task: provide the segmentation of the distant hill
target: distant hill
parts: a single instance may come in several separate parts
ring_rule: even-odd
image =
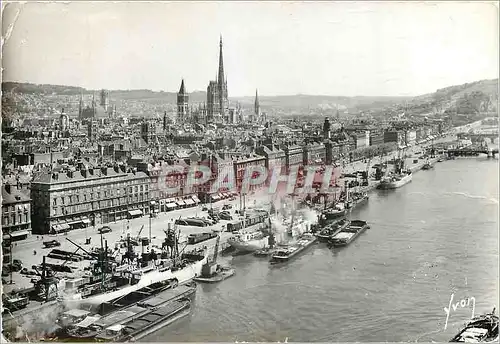
[[[422,95],[414,98],[406,105],[406,109],[411,113],[445,112],[449,113],[468,114],[482,112],[496,112],[498,100],[498,79],[484,80],[475,82],[452,86],[440,89],[433,93]]]
[[[278,107],[291,109],[310,108],[334,109],[338,106],[359,111],[373,110],[384,111],[389,108],[396,111],[406,111],[410,113],[432,113],[446,111],[454,113],[467,113],[485,111],[497,111],[496,106],[498,99],[498,79],[484,80],[444,88],[432,93],[414,97],[368,97],[358,96],[354,97],[309,95],[269,96],[259,96],[259,100],[262,107]],[[89,90],[79,87],[56,85],[40,85],[27,83],[5,82],[1,84],[3,93],[10,92],[32,94],[51,94],[66,95],[91,94],[100,90]],[[155,91],[144,89],[138,90],[110,90],[110,98],[117,100],[135,100],[155,104],[176,104],[176,92]],[[196,91],[189,94],[191,104],[206,102],[206,91]],[[251,105],[254,101],[254,96],[229,98],[232,101],[239,102],[243,105]]]

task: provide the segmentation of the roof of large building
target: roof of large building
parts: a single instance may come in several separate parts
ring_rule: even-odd
[[[88,180],[97,180],[119,176],[127,177],[132,179],[145,178],[148,176],[143,172],[134,172],[125,166],[116,166],[114,167],[105,167],[86,170],[83,169],[78,171],[64,171],[58,172],[46,170],[40,173],[35,175],[32,184],[54,184]]]
[[[30,191],[27,187],[20,184],[12,184],[7,183],[2,186],[2,205],[9,204],[24,202],[30,202]]]

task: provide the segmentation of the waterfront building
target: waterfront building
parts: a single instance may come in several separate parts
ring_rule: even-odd
[[[63,169],[48,169],[35,175],[31,185],[31,194],[34,206],[32,216],[34,234],[42,234],[55,233],[86,226],[102,224],[130,217],[140,216],[149,212],[150,190],[150,178],[143,172],[138,172],[124,165],[105,166],[97,168],[89,167],[82,165],[79,170]]]
[[[31,229],[31,205],[30,190],[27,184],[17,183],[13,185],[7,182],[2,187],[2,232],[3,240],[17,241],[26,239]]]
[[[236,189],[239,193],[242,189],[242,187],[245,176],[246,169],[252,166],[259,166],[265,169],[266,163],[266,157],[254,154],[242,155],[244,156],[233,157],[233,164]],[[249,192],[255,191],[257,189],[262,187],[262,183],[261,185],[250,185],[248,189]],[[251,177],[253,179],[258,177],[258,173],[254,173]]]
[[[207,90],[207,116],[209,122],[216,122],[220,123],[225,122],[228,111],[228,99],[227,80],[225,77],[223,61],[223,50],[222,35],[220,38],[219,64],[217,77],[215,81],[210,81]]]

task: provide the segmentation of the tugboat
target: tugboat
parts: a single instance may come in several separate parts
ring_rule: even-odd
[[[481,315],[474,318],[454,337],[449,342],[464,342],[481,343],[498,342],[499,338],[499,317],[495,313],[495,307],[492,312]]]
[[[224,280],[231,277],[235,274],[235,269],[228,267],[224,267],[218,264],[217,263],[218,249],[219,247],[220,237],[218,234],[216,243],[214,249],[214,255],[212,260],[203,265],[201,275],[200,277],[195,277],[194,281],[202,283],[216,283]]]

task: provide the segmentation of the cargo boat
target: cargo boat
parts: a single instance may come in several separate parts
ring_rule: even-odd
[[[324,228],[316,235],[319,241],[324,242],[326,242],[332,237],[341,231],[349,226],[350,222],[350,221],[345,218],[342,219],[333,223],[329,224]]]
[[[493,313],[495,313],[495,307],[492,312],[478,316],[474,318],[468,323],[465,326],[457,335],[450,340],[450,342],[470,342],[481,343],[498,342],[499,338],[499,317]]]
[[[332,246],[337,247],[345,246],[349,244],[363,232],[369,227],[366,221],[357,220],[353,220],[348,227],[344,229],[331,238],[329,242]]]
[[[189,286],[185,285],[170,289],[125,308],[114,311],[104,316],[94,315],[88,316],[79,323],[70,326],[65,329],[66,338],[72,340],[90,340],[104,333],[110,328],[117,325],[124,325],[123,329],[137,320],[145,320],[157,310],[161,308],[165,310],[173,309],[171,313],[164,314],[169,320],[171,315],[177,308],[171,308],[170,304],[180,300],[193,300],[196,290],[196,285],[193,284]],[[152,328],[143,321],[141,322],[148,328]],[[155,319],[153,326],[159,324]],[[162,319],[161,324],[165,323]],[[139,334],[134,332],[135,336]],[[157,316],[152,317],[157,319]]]
[[[285,246],[287,247],[277,249],[275,253],[272,256],[270,262],[272,264],[277,264],[287,262],[294,258],[299,254],[305,250],[317,241],[317,238],[313,235],[309,233],[305,233],[298,239],[296,243]]]
[[[411,170],[407,170],[400,173],[392,175],[383,179],[380,183],[378,187],[380,189],[395,189],[403,186],[412,181],[413,174],[412,174]]]
[[[66,280],[66,285],[64,290],[58,298],[69,308],[81,308],[85,306],[92,308],[102,304],[127,295],[152,285],[166,281],[175,281],[180,285],[188,282],[201,273],[202,266],[207,260],[206,251],[203,255],[193,256],[198,261],[182,260],[177,246],[178,236],[176,237],[171,259],[157,259],[148,261],[146,266],[138,268],[136,264],[126,263],[119,264],[110,259],[108,254],[101,254],[99,260],[92,265],[93,276]],[[127,251],[122,257],[122,263],[128,256],[129,260],[133,253]],[[105,272],[95,273],[95,271],[100,271],[101,267],[105,267]],[[101,252],[109,252],[106,245]],[[131,251],[130,237],[128,247]]]
[[[176,300],[160,306],[150,305],[151,309],[149,312],[122,324],[115,324],[105,329],[94,338],[99,342],[116,342],[137,341],[152,333],[190,314],[191,302],[189,299]]]
[[[269,245],[269,234],[261,231],[255,231],[251,232],[241,232],[234,235],[227,240],[228,244],[240,252],[253,252],[260,249],[264,248]]]

